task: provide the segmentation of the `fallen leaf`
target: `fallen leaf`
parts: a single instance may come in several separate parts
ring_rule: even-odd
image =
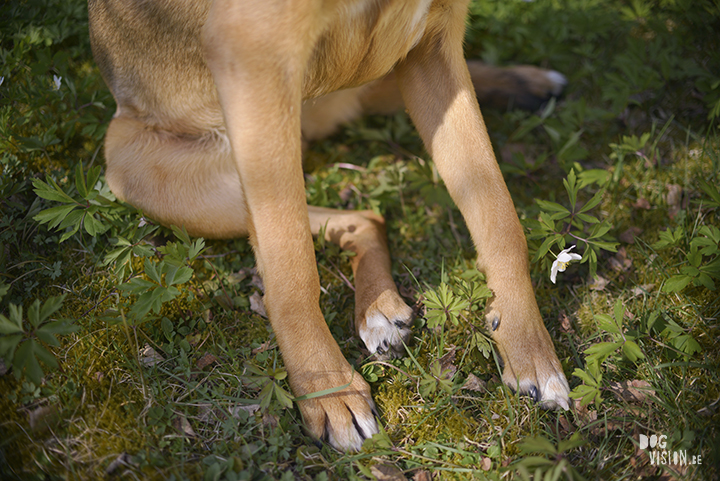
[[[618,251],[615,256],[609,259],[609,263],[612,268],[617,271],[621,272],[628,271],[632,264],[632,260],[627,256],[627,252],[623,246]]]
[[[445,379],[451,379],[457,371],[457,367],[453,363],[455,359],[456,351],[456,347],[452,346],[450,350],[444,355],[439,359],[441,376]]]
[[[654,284],[642,284],[644,285],[637,286],[631,291],[634,296],[638,296],[647,294],[651,293],[654,287]]]
[[[262,416],[262,423],[263,425],[273,429],[277,428],[279,425],[279,416],[270,413],[266,411]]]
[[[214,355],[210,353],[206,353],[203,357],[198,360],[196,364],[196,367],[201,370],[205,369],[208,366],[216,362],[218,360],[217,359]]]
[[[109,475],[113,474],[117,469],[123,466],[133,466],[132,457],[127,453],[122,453],[112,462],[108,466],[105,470],[105,474]]]
[[[59,410],[57,405],[47,405],[36,408],[29,412],[28,419],[29,424],[32,431],[36,431],[50,427],[53,427],[59,420]]]
[[[476,376],[474,374],[470,373],[462,387],[462,389],[477,392],[482,392],[486,391],[486,387],[487,383]]]
[[[267,318],[267,314],[264,306],[262,297],[259,292],[255,291],[249,298],[250,304],[250,309],[254,312],[262,317]]]
[[[185,416],[181,414],[176,414],[172,421],[172,424],[175,430],[180,434],[187,437],[196,437],[196,434],[189,422]]]
[[[488,471],[491,469],[492,465],[492,460],[488,457],[483,457],[480,466],[483,471]]]
[[[425,470],[420,470],[415,473],[413,477],[413,481],[431,481],[432,477],[431,473],[429,471]]]
[[[652,402],[651,398],[655,396],[655,392],[649,382],[641,380],[631,380],[633,381],[614,382],[610,382],[609,387],[612,392],[619,400],[623,400],[632,403]]]
[[[601,276],[595,276],[591,282],[589,286],[592,290],[600,291],[604,290],[607,285],[609,282],[607,279]]]
[[[682,191],[682,187],[676,184],[668,184],[667,187],[668,191],[665,197],[665,201],[668,207],[668,214],[670,218],[674,218],[681,209]]]
[[[147,367],[151,367],[156,365],[164,360],[164,359],[155,349],[150,346],[146,344],[140,351],[140,362],[143,366]]]
[[[379,481],[408,481],[401,470],[395,466],[390,464],[376,464],[372,466],[371,465],[370,470],[373,476]]]
[[[251,351],[253,355],[257,355],[258,354],[274,348],[277,346],[269,340],[260,345],[260,346],[256,348]]]
[[[619,240],[625,243],[630,244],[634,243],[636,237],[638,237],[643,231],[643,229],[635,226],[629,228],[625,231],[619,235]]]
[[[592,411],[588,410],[587,406],[583,406],[580,399],[576,399],[574,402],[575,411],[577,415],[577,419],[581,422],[581,427],[589,424],[597,420],[597,411]]]
[[[229,409],[230,414],[234,417],[238,417],[239,410],[245,411],[250,414],[253,414],[260,409],[260,404],[241,404],[243,405],[238,405]]]
[[[651,205],[649,201],[647,199],[643,198],[639,198],[636,202],[631,205],[636,209],[640,209],[649,210],[651,209]]]
[[[569,421],[566,416],[562,414],[558,416],[558,420],[564,434],[569,434],[574,432],[575,430],[574,426]]]
[[[561,312],[560,316],[559,314],[560,328],[561,332],[567,333],[571,333],[575,332],[573,328],[572,327],[571,321],[570,319],[565,312]]]

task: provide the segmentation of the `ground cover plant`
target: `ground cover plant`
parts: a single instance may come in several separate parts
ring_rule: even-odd
[[[345,355],[371,384],[385,429],[354,455],[342,454],[315,443],[302,431],[281,359],[261,305],[262,287],[248,242],[192,239],[179,227],[164,229],[112,196],[103,177],[102,138],[115,106],[91,58],[85,3],[75,0],[8,1],[0,9],[0,368],[0,478],[5,479],[501,479],[717,479],[720,462],[720,326],[720,178],[720,140],[716,128],[720,107],[720,9],[712,0],[487,0],[472,2],[466,54],[496,64],[530,63],[562,71],[570,79],[566,95],[535,112],[484,111],[496,152],[528,238],[539,304],[573,391],[574,407],[568,412],[543,412],[528,398],[516,396],[500,382],[492,344],[481,326],[482,309],[490,294],[475,266],[470,236],[405,114],[359,120],[332,138],[310,146],[305,158],[308,201],[316,205],[374,209],[387,217],[395,278],[404,297],[416,307],[415,335],[405,358],[381,362],[369,358],[352,332],[353,298],[350,264],[337,247],[317,241],[323,312]],[[581,257],[549,280],[555,257],[571,247]]]

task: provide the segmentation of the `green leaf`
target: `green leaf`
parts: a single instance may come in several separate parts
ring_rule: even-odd
[[[19,326],[14,322],[9,319],[3,315],[0,314],[0,335],[10,335],[14,334],[23,333],[22,325]]]
[[[12,364],[16,347],[23,337],[23,334],[16,334],[10,335],[0,336],[0,357],[4,357],[8,364]]]
[[[145,259],[144,266],[144,270],[145,274],[157,284],[162,284],[161,278],[162,266],[165,264],[161,261],[157,267],[150,259]]]
[[[65,193],[55,182],[52,178],[48,177],[47,176],[48,184],[38,179],[33,179],[34,192],[40,197],[47,200],[56,201],[64,203],[77,203],[74,199]]]
[[[275,396],[277,398],[281,405],[287,408],[292,408],[292,397],[289,393],[276,383],[272,383]]]
[[[684,275],[676,275],[667,280],[664,284],[662,290],[665,292],[677,292],[683,289],[692,281],[692,277]]]
[[[594,316],[598,323],[599,327],[603,330],[615,334],[621,334],[621,332],[617,325],[610,316],[603,314],[599,314]]]
[[[525,455],[535,453],[541,453],[555,456],[558,452],[556,446],[546,438],[541,436],[532,437],[526,438],[520,442],[519,446],[521,453]]]
[[[43,210],[32,218],[41,224],[49,224],[48,227],[52,229],[56,228],[68,215],[71,212],[78,207],[77,204],[66,204]]]
[[[602,363],[606,358],[617,350],[623,344],[620,342],[601,342],[593,345],[584,351],[588,362],[593,362],[591,361],[597,360],[598,363]]]
[[[83,222],[85,230],[89,235],[94,237],[105,232],[109,227],[105,225],[100,221],[95,218],[91,213],[87,212],[84,218],[84,222]]]
[[[536,203],[538,204],[540,208],[546,211],[555,212],[561,212],[566,213],[569,217],[570,212],[567,208],[557,203],[543,200],[539,199],[535,199]]]
[[[592,209],[598,205],[602,201],[602,197],[604,193],[604,190],[599,190],[601,191],[596,192],[594,196],[577,212],[579,213],[583,213],[588,211]]]
[[[161,326],[164,334],[169,343],[174,339],[174,325],[167,317],[163,317],[161,322]]]
[[[645,357],[640,348],[634,341],[627,340],[623,345],[623,352],[628,359],[633,362],[637,362],[640,358],[641,359]]]
[[[674,347],[690,356],[697,352],[701,352],[702,348],[698,342],[691,336],[687,334],[683,334],[671,340],[671,342]]]
[[[68,239],[73,235],[78,232],[79,228],[81,224],[81,220],[84,212],[81,210],[75,210],[69,214],[59,227],[61,229],[67,226],[73,225],[71,226],[73,227],[63,234],[59,240],[60,244],[61,243]]]
[[[576,185],[576,176],[574,170],[575,169],[571,169],[566,179],[562,180],[565,187],[569,197],[571,206],[571,210],[575,210],[578,189]]]
[[[59,366],[56,358],[45,348],[41,344],[36,343],[34,347],[34,353],[38,359],[52,369],[57,369]]]
[[[88,192],[83,171],[82,164],[81,162],[77,162],[75,169],[75,184],[79,194],[84,198],[87,197]]]
[[[50,297],[45,302],[42,307],[39,314],[40,322],[44,322],[45,321],[62,306],[63,303],[66,296],[64,293],[63,295]]]
[[[618,299],[614,306],[614,319],[619,330],[622,330],[623,321],[624,317],[624,307],[621,299]]]
[[[28,310],[28,319],[33,327],[37,328],[40,324],[41,321],[40,316],[40,299],[35,299],[31,305]]]
[[[34,332],[36,333],[38,339],[39,339],[43,342],[52,346],[56,347],[60,345],[60,343],[55,335],[40,328]]]
[[[97,184],[102,170],[100,166],[94,166],[89,169],[87,175],[87,187],[91,195]],[[89,199],[89,195],[84,198]]]
[[[704,273],[700,273],[697,278],[693,279],[693,284],[697,286],[701,285],[705,287],[709,290],[714,291],[715,289],[715,284],[711,277]]]
[[[180,267],[174,266],[170,266],[166,275],[166,281],[167,285],[175,285],[184,284],[192,278],[194,271],[190,267],[184,266]]]
[[[49,322],[45,324],[38,329],[38,332],[41,331],[52,334],[66,335],[80,330],[80,326],[73,324],[74,320],[64,320],[60,321]]]
[[[587,223],[592,224],[596,224],[600,222],[600,221],[597,217],[590,215],[581,213],[577,213],[575,217],[580,220]]]

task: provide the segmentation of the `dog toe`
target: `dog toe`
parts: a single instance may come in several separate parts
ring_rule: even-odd
[[[369,351],[381,358],[394,357],[401,354],[404,350],[403,344],[407,342],[411,332],[409,325],[412,320],[412,309],[404,303],[398,294],[388,290],[383,292],[367,309],[359,327],[358,332]]]
[[[313,436],[329,444],[337,450],[345,452],[356,452],[360,450],[364,441],[378,432],[375,406],[368,393],[360,393],[356,391],[347,394],[327,396],[315,399],[304,401],[300,404],[308,429]]]

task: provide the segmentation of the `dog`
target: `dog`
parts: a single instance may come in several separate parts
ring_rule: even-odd
[[[494,156],[476,96],[514,95],[520,102],[558,93],[564,81],[559,74],[526,67],[506,71],[473,63],[475,87],[462,51],[468,0],[346,0],[324,1],[157,0],[151,1],[89,0],[90,36],[94,57],[118,105],[105,138],[106,177],[114,194],[163,224],[183,226],[193,235],[216,239],[249,235],[265,288],[264,302],[296,397],[346,385],[341,391],[297,401],[308,432],[341,450],[355,451],[379,429],[369,386],[349,365],[329,331],[319,307],[320,288],[312,237],[323,232],[326,239],[356,254],[351,258],[356,288],[355,327],[369,351],[380,355],[400,351],[409,334],[412,312],[392,282],[384,219],[369,211],[345,212],[306,205],[302,164],[302,142],[330,134],[338,125],[366,112],[406,108],[468,226],[478,254],[477,263],[494,295],[484,316],[503,361],[503,381],[513,388],[530,395],[547,408],[568,408],[568,384],[539,311],[529,275],[527,245],[514,206]]]

